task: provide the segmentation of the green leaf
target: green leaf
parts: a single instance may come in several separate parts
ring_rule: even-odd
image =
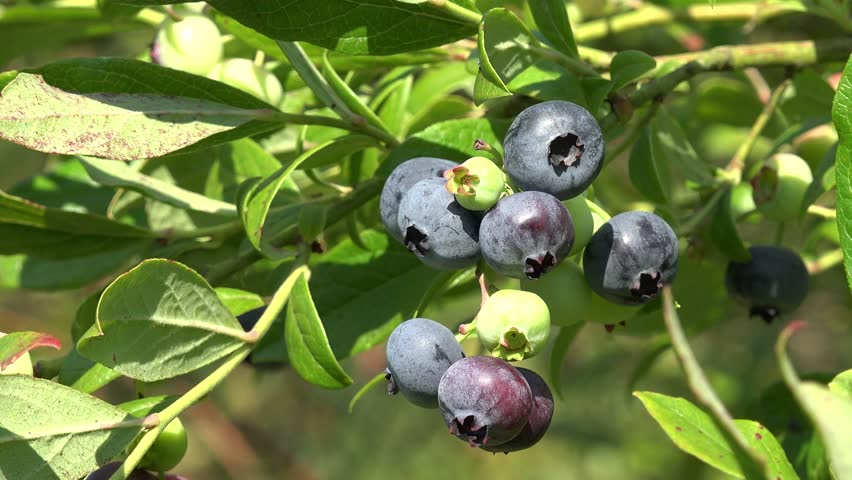
[[[0,372],[16,361],[19,357],[33,349],[40,347],[49,347],[58,350],[62,349],[60,340],[50,335],[43,333],[31,331],[26,331],[22,332],[12,332],[0,337]]]
[[[349,55],[385,55],[438,46],[471,36],[475,33],[475,25],[447,14],[446,10],[427,3],[414,4],[392,0],[372,0],[368,2],[354,2],[335,0],[321,0],[286,2],[279,0],[257,0],[250,2],[239,0],[215,0],[209,2],[213,7],[249,27],[276,40],[291,41],[305,41]],[[143,4],[151,2],[129,0],[133,3]],[[277,12],[277,14],[259,14],[259,12]]]
[[[824,116],[826,112],[831,110],[835,92],[822,76],[822,74],[813,69],[802,69],[796,73],[793,79],[793,83],[780,108],[787,119],[792,123],[797,123]]]
[[[841,393],[836,393],[820,383],[800,380],[786,352],[787,343],[794,332],[807,324],[800,321],[789,324],[782,332],[776,344],[776,354],[784,380],[801,407],[813,423],[821,438],[825,447],[830,469],[837,479],[845,480],[852,477],[852,458],[848,454],[848,448],[852,443],[852,399]]]
[[[541,32],[554,47],[558,50],[573,58],[578,58],[579,54],[570,23],[566,5],[564,0],[539,0],[528,2],[529,7],[536,25]]]
[[[636,50],[624,50],[617,53],[613,58],[611,62],[610,70],[612,85],[612,90],[617,90],[629,84],[643,75],[656,67],[656,60],[644,52]]]
[[[62,90],[48,84],[42,76],[22,73],[3,89],[0,99],[0,138],[40,151],[50,153],[88,155],[104,158],[130,160],[161,156],[181,149],[213,135],[231,130],[259,117],[263,112],[256,110],[248,110],[198,99],[134,93],[91,93],[83,94]]]
[[[379,111],[380,116],[385,125],[389,125],[388,130],[394,135],[405,135],[403,130],[406,124],[406,107],[409,101],[414,78],[410,75],[404,75],[387,87],[390,92],[384,101]]]
[[[530,47],[538,47],[539,43],[518,17],[509,10],[502,8],[498,8],[487,11],[479,28],[478,47],[480,70],[476,80],[474,99],[477,105],[488,99],[512,94],[506,85],[519,74],[534,63],[538,58],[531,52]],[[494,90],[484,90],[483,82],[493,85]],[[498,96],[497,91],[502,91]]]
[[[549,368],[549,382],[559,399],[563,399],[562,391],[561,372],[564,361],[570,347],[577,336],[585,325],[585,323],[582,322],[567,326],[560,327],[559,332],[555,339],[550,355]]]
[[[8,190],[9,194],[24,198],[48,207],[83,213],[105,215],[115,193],[114,189],[102,186],[92,181],[81,162],[75,158],[69,158],[48,170],[37,174],[17,183]]]
[[[139,246],[152,236],[151,232],[99,216],[44,207],[31,201],[5,193],[0,190],[0,254],[28,254],[51,259],[73,259],[77,257],[97,254],[118,249],[129,249]]]
[[[709,465],[737,478],[749,478],[744,476],[737,457],[731,446],[708,414],[685,399],[672,397],[652,392],[634,392],[635,396],[640,399],[649,413],[663,429],[673,442],[682,450],[698,458]],[[750,420],[735,420],[736,427],[744,436],[751,447],[762,454],[767,460],[767,478],[799,479],[799,478],[774,435],[767,429],[758,423]]]
[[[113,381],[121,377],[120,373],[105,366],[99,363],[94,362],[83,356],[79,352],[75,347],[65,358],[60,368],[58,379],[59,383],[70,387],[84,393],[92,393]]]
[[[136,191],[159,201],[184,209],[224,216],[237,216],[237,210],[235,205],[210,198],[148,176],[139,172],[120,162],[89,157],[81,157],[80,160],[93,180],[104,185]]]
[[[340,155],[344,152],[351,153],[350,149],[354,148],[359,143],[346,141],[338,143],[336,139],[323,143],[299,156],[288,165],[263,179],[249,180],[241,191],[238,206],[242,221],[249,240],[254,248],[269,258],[279,258],[283,255],[287,257],[288,253],[269,244],[264,235],[264,231],[280,231],[281,224],[271,229],[268,221],[270,217],[270,208],[275,197],[292,172],[302,164],[307,162],[318,156],[327,156]],[[293,214],[299,213],[294,210]],[[288,219],[294,216],[290,215]]]
[[[232,315],[237,316],[265,305],[263,299],[255,293],[234,288],[218,287],[215,292],[219,299]]]
[[[368,122],[381,130],[388,131],[388,129],[382,120],[374,111],[367,106],[364,102],[337,73],[329,61],[327,53],[322,56],[322,66],[324,76],[328,84],[351,111],[363,117]]]
[[[742,213],[738,207],[744,202],[751,198],[752,190],[749,184],[739,184],[724,194],[717,207],[711,222],[710,233],[715,244],[726,257],[738,261],[747,261],[752,257],[747,246],[741,237],[737,229],[737,217]]]
[[[470,119],[452,120],[435,124],[424,130],[419,132],[405,140],[401,145],[393,149],[386,160],[380,165],[377,175],[387,178],[396,166],[409,159],[424,156],[443,158],[459,162],[463,162],[471,157],[483,154],[473,149],[474,141],[481,139],[502,153],[502,140],[510,124],[510,120],[479,118]]]
[[[116,457],[142,430],[144,422],[99,399],[53,382],[21,375],[0,376],[0,462],[3,478],[14,479],[77,480]]]
[[[253,96],[238,89],[207,78],[137,60],[123,58],[102,57],[98,58],[79,58],[57,61],[27,72],[42,76],[47,84],[65,92],[74,92],[81,95],[94,94],[100,95],[113,94],[120,96],[135,94],[157,98],[179,97],[207,104],[219,104],[227,106],[228,110],[259,111],[272,112],[271,107]],[[268,120],[251,120],[239,127],[209,137],[184,148],[181,152],[198,150],[230,141],[279,129],[282,123]],[[147,148],[149,137],[136,148]]]
[[[629,161],[629,176],[634,186],[646,197],[655,203],[668,204],[671,200],[671,178],[667,159],[661,156],[650,136],[650,128],[645,128],[632,148]]]
[[[660,108],[652,120],[650,126],[651,135],[654,143],[654,151],[687,179],[703,187],[713,185],[715,181],[711,166],[700,158],[690,142],[680,123],[670,114],[666,108]]]
[[[472,76],[467,70],[464,62],[453,62],[427,69],[415,80],[406,109],[413,118],[421,116],[436,104],[445,99],[447,94],[468,87],[472,87]]]
[[[78,341],[77,348],[84,356],[132,378],[144,381],[155,381],[173,377],[193,371],[224,357],[244,344],[245,334],[235,317],[228,311],[204,278],[180,263],[161,259],[150,259],[143,262],[111,283],[102,294],[97,311],[97,323]]]
[[[409,318],[417,307],[422,295],[442,272],[427,267],[402,246],[383,233],[372,230],[361,231],[361,238],[369,250],[364,250],[349,239],[343,241],[328,252],[318,257],[312,266],[310,285],[315,304],[328,336],[332,349],[340,359],[351,356],[370,348],[382,342],[399,323]]]
[[[305,275],[301,275],[295,283],[287,304],[287,314],[285,322],[285,339],[290,362],[301,377],[313,384],[332,389],[342,388],[352,383],[352,379],[347,375],[337,361],[329,343],[322,323],[315,307]]]
[[[852,57],[846,65],[835,96],[832,113],[832,117],[839,136],[836,160],[837,204],[837,224],[840,235],[844,256],[845,269],[850,289],[852,289],[852,112],[852,69]]]
[[[306,242],[312,242],[320,236],[326,227],[327,215],[328,209],[326,205],[320,204],[308,204],[301,210],[299,220],[299,229],[302,239]]]

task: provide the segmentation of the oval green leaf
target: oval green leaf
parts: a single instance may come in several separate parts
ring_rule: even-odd
[[[222,358],[243,345],[245,334],[235,317],[229,312],[203,277],[180,263],[161,259],[150,259],[143,262],[111,283],[102,294],[97,311],[97,321],[79,341],[77,347],[84,356],[132,378],[144,381],[155,381],[173,377],[193,371]]]
[[[842,75],[833,104],[832,117],[838,133],[839,139],[836,156],[837,209],[837,224],[843,249],[845,269],[850,289],[852,290],[852,57],[850,57]]]
[[[629,175],[632,182],[639,192],[653,202],[661,204],[668,204],[671,199],[671,176],[669,171],[667,159],[659,155],[651,138],[649,128],[645,128],[637,140],[632,149],[629,160]]]
[[[689,401],[652,392],[634,392],[635,396],[640,399],[647,410],[674,443],[682,450],[698,458],[709,465],[737,478],[745,478],[734,450],[709,415]],[[762,454],[767,460],[766,478],[798,479],[799,478],[774,435],[768,429],[756,422],[749,420],[735,420],[735,425],[746,439],[750,447]]]
[[[13,363],[21,356],[33,349],[40,347],[49,347],[59,351],[62,348],[60,340],[50,335],[43,333],[31,331],[26,331],[22,332],[13,332],[1,337],[0,338],[0,372]]]
[[[0,462],[3,478],[18,479],[77,480],[113,459],[142,431],[144,422],[101,400],[68,387],[46,380],[20,375],[0,376]]]
[[[351,384],[352,380],[346,373],[337,361],[329,343],[325,330],[318,314],[311,295],[307,280],[303,274],[297,280],[290,295],[287,306],[287,314],[285,322],[285,340],[290,362],[298,373],[306,380],[311,383],[325,388],[336,389],[345,387]]]

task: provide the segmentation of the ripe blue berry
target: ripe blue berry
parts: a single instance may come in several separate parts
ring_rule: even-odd
[[[807,296],[809,281],[809,275],[806,267],[799,255],[792,251],[782,247],[766,245],[749,247],[752,257],[748,262],[730,262],[726,272],[726,286],[729,294],[750,305],[750,316],[759,316],[768,323],[780,315],[791,312],[798,308]]]
[[[480,217],[473,212],[463,208],[446,188],[444,179],[429,179],[418,182],[405,194],[399,207],[398,218],[398,228],[403,234],[403,242],[422,262],[434,268],[443,269],[459,269],[471,266],[477,262],[480,253],[479,238]]]
[[[480,225],[479,236],[483,257],[494,270],[503,275],[515,278],[536,279],[563,260],[570,252],[574,239],[574,231],[573,222],[567,209],[560,201],[550,194],[527,190],[501,199],[487,214]]]
[[[496,446],[507,442],[519,434],[527,423],[533,408],[533,397],[530,387],[522,374],[504,360],[493,357],[476,356],[462,359],[452,365],[444,374],[439,384],[438,391],[439,407],[451,434],[467,442],[472,446]]]
[[[392,394],[400,392],[413,404],[426,408],[436,408],[438,404],[438,385],[443,374],[451,365],[464,357],[462,349],[452,332],[442,324],[423,318],[415,318],[402,323],[391,333],[386,348],[386,353],[388,368],[388,391]]]
[[[422,180],[433,178],[443,178],[443,173],[447,170],[458,166],[458,164],[449,160],[427,157],[418,157],[406,161],[395,168],[385,182],[380,199],[380,217],[388,233],[399,242],[403,243],[404,233],[398,228],[398,210],[403,197],[413,185]]]
[[[495,446],[483,444],[482,449],[492,452],[500,452],[507,453],[526,449],[534,445],[543,437],[550,425],[554,409],[554,401],[551,391],[544,380],[536,373],[531,370],[518,367],[518,371],[522,374],[530,387],[533,397],[533,408],[528,419],[527,423],[518,435],[508,442]]]
[[[580,195],[594,180],[603,166],[604,144],[602,132],[595,118],[581,106],[565,101],[548,101],[531,106],[520,113],[510,126],[504,141],[504,166],[509,177],[520,189],[546,192],[564,200]]]
[[[611,219],[596,232],[587,246],[583,258],[584,273],[591,288],[602,297],[615,303],[629,305],[637,305],[645,303],[656,297],[662,287],[672,282],[677,272],[678,252],[678,243],[676,235],[669,225],[659,217],[651,213],[639,211],[632,211],[617,215]]]

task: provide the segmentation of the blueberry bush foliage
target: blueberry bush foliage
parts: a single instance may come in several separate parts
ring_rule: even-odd
[[[522,450],[541,440],[562,394],[563,360],[583,327],[641,338],[649,347],[630,380],[634,386],[664,352],[673,351],[691,393],[688,399],[645,390],[632,392],[677,447],[734,478],[852,480],[852,369],[802,381],[785,349],[793,333],[805,325],[795,311],[813,290],[812,276],[843,267],[852,286],[852,18],[848,0],[579,2],[559,0],[225,0],[175,4],[173,0],[2,0],[0,9],[0,102],[0,139],[47,156],[50,168],[0,193],[0,283],[10,289],[94,291],[66,321],[73,344],[61,346],[56,332],[6,331],[0,343],[0,479],[171,478],[191,438],[177,419],[244,365],[287,365],[308,383],[366,402],[365,391],[387,380],[400,408],[438,407],[450,432],[489,453]],[[765,391],[755,415],[736,420],[712,386],[686,338],[750,316],[752,322],[786,324],[776,341],[781,383]],[[171,396],[143,396],[114,406],[94,394],[122,376],[140,386],[200,371],[199,382]],[[386,343],[389,369],[359,391],[340,361]],[[50,56],[73,42],[140,38],[146,38],[130,56]],[[412,320],[458,292],[476,292],[474,313],[463,322]],[[549,358],[543,375],[510,364],[536,355]],[[59,359],[31,363],[30,350],[63,349]],[[727,300],[738,305],[736,319],[724,316]],[[28,65],[28,51],[50,61]]]

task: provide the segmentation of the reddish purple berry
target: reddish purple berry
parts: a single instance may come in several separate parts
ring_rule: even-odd
[[[494,357],[476,356],[462,359],[450,366],[441,379],[438,389],[438,398],[439,406],[450,433],[474,446],[490,445],[495,446],[509,441],[519,434],[527,423],[533,408],[533,397],[530,387],[522,374],[506,361]]]
[[[511,440],[500,445],[483,445],[483,449],[492,452],[500,452],[507,453],[526,449],[536,444],[544,435],[549,427],[553,415],[554,403],[552,393],[545,381],[536,373],[528,369],[517,368],[526,380],[532,391],[534,406],[527,423],[519,434]]]

